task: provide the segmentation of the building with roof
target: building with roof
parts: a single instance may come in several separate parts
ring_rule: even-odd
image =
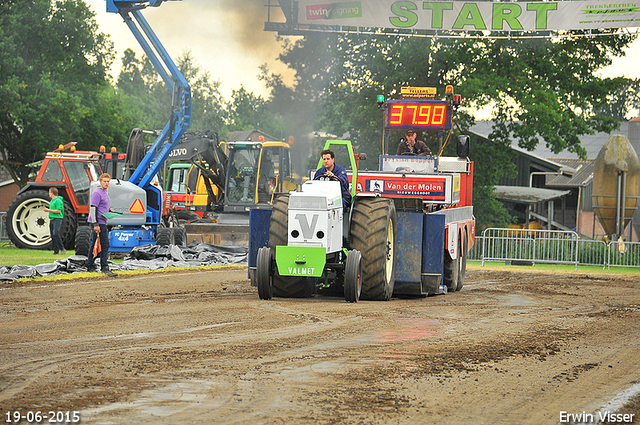
[[[4,166],[0,165],[0,213],[6,212],[8,207],[11,202],[15,197],[20,188],[14,181],[9,173]]]
[[[496,196],[517,220],[517,226],[524,228],[542,228],[564,230],[574,230],[586,238],[603,239],[606,233],[593,211],[592,192],[595,160],[598,154],[611,135],[622,134],[628,138],[636,152],[640,157],[640,117],[630,121],[621,122],[620,129],[609,134],[601,133],[581,137],[581,143],[587,153],[587,160],[580,159],[577,154],[565,151],[558,153],[552,152],[542,140],[534,150],[528,151],[518,147],[516,142],[512,142],[513,158],[517,173],[514,177],[502,177],[495,189]],[[637,241],[640,234],[640,210],[636,210],[631,223],[626,229],[627,240]],[[471,132],[484,139],[488,140],[494,124],[490,121],[479,121],[471,128]]]

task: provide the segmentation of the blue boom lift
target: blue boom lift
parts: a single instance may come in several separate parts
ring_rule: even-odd
[[[106,0],[106,11],[120,14],[172,94],[171,116],[169,120],[139,163],[135,164],[127,181],[118,179],[110,185],[111,208],[123,214],[109,220],[110,230],[110,252],[128,252],[135,247],[154,243],[161,240],[179,244],[186,243],[186,233],[183,227],[166,227],[163,221],[163,209],[166,203],[161,185],[157,177],[172,150],[176,147],[190,125],[192,108],[191,97],[191,89],[186,79],[177,67],[141,13],[147,7],[159,7],[164,0],[132,1]],[[97,188],[97,183],[93,182],[92,189]]]

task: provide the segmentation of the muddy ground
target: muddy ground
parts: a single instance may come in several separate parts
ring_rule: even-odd
[[[178,272],[56,282],[22,282],[0,286],[0,421],[5,422],[18,411],[23,415],[40,410],[51,424],[51,412],[75,412],[84,424],[167,424],[190,423],[242,424],[558,424],[564,415],[595,412],[624,390],[640,382],[640,285],[639,278],[576,274],[559,275],[479,269],[468,270],[466,285],[461,292],[434,297],[348,304],[342,298],[280,299],[261,301],[246,277],[246,269]],[[631,423],[640,424],[636,407]]]

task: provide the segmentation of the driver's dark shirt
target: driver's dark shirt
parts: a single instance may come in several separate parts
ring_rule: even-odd
[[[351,194],[349,191],[349,183],[347,174],[344,168],[334,163],[334,168],[331,172],[339,179],[341,186],[341,191],[342,199],[344,210],[348,209],[351,203]],[[321,180],[332,180],[328,177],[323,176],[328,171],[324,166],[317,170],[314,176],[314,179]]]
[[[416,140],[412,150],[409,146],[408,141],[402,140],[398,146],[396,155],[402,155],[403,153],[410,152],[415,154],[421,156],[431,155],[431,151],[427,145],[421,140]]]

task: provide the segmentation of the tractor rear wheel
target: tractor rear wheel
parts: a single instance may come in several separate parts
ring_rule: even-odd
[[[269,300],[273,298],[273,290],[271,272],[271,266],[272,262],[271,255],[271,249],[267,247],[263,247],[258,250],[257,259],[256,278],[259,296],[260,299]]]
[[[92,229],[91,226],[79,226],[76,232],[75,239],[75,254],[82,256],[87,256],[89,252],[92,233]]]
[[[52,249],[52,243],[49,226],[49,213],[44,212],[44,208],[48,208],[50,204],[50,199],[46,190],[30,190],[20,194],[12,201],[7,210],[6,219],[6,228],[9,238],[16,247],[24,249],[40,249],[45,250]],[[65,249],[73,249],[77,224],[76,214],[68,200],[63,200],[64,210],[60,233]]]
[[[274,256],[277,246],[286,246],[288,243],[288,210],[289,196],[287,193],[276,198],[273,205],[269,231],[269,247]],[[273,296],[280,297],[304,298],[312,296],[313,286],[314,279],[310,278],[302,277],[281,276],[278,272],[276,265],[273,277]]]
[[[457,290],[460,268],[460,255],[458,255],[456,259],[451,259],[449,252],[445,248],[445,258],[443,274],[443,283],[446,287],[448,292],[453,292]]]
[[[64,206],[63,219],[61,224],[60,235],[62,239],[64,248],[69,250],[74,249],[75,243],[75,237],[77,229],[77,218],[72,206],[66,199],[63,203]]]
[[[361,253],[356,250],[349,250],[346,260],[344,278],[344,294],[346,302],[357,302],[360,297],[362,288],[361,273]]]
[[[16,247],[24,249],[51,249],[52,243],[50,234],[48,213],[44,212],[44,209],[49,207],[49,200],[48,191],[40,190],[31,190],[20,194],[12,201],[7,210],[6,219],[6,230],[9,237],[12,242]]]
[[[389,300],[393,293],[395,279],[396,245],[396,212],[393,200],[386,198],[358,198],[353,206],[350,228],[350,234],[351,248],[360,251],[362,258],[362,287],[361,298],[373,300]]]

